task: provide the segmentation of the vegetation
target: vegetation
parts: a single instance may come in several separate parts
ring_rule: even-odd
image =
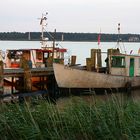
[[[55,37],[57,41],[61,41],[62,39],[62,34],[64,39],[66,41],[97,41],[98,39],[98,34],[96,33],[69,33],[57,32],[55,36]],[[19,32],[1,32],[0,35],[0,40],[19,40],[23,41],[24,40],[28,40],[29,38],[28,39],[29,33],[27,32],[23,33]],[[121,34],[120,37],[123,41],[130,42],[139,42],[140,40],[140,35],[138,34]],[[116,42],[118,39],[118,35],[116,34],[106,34],[102,33],[101,36],[101,41],[105,42],[114,41]],[[40,40],[41,38],[41,33],[39,32],[30,32],[31,41],[32,40]],[[49,38],[49,40],[53,40],[54,33],[50,32],[46,32],[45,35],[45,37]]]
[[[43,100],[38,101],[31,104],[26,103],[21,105],[17,104],[1,104],[0,111],[0,140],[18,140],[16,139],[24,140],[75,140],[79,139],[84,140],[128,140],[133,140],[131,139],[140,140],[140,103],[130,101],[126,101],[117,97],[112,96],[111,100],[104,101],[100,101],[93,98],[93,102],[87,102],[81,98],[77,97],[72,97],[67,104],[60,107],[56,105],[49,104],[49,103]]]

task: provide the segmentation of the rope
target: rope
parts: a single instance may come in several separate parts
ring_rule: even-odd
[[[122,47],[121,47],[120,42],[119,43],[117,42],[116,46],[115,46],[115,48],[119,48],[121,51],[122,53],[124,52],[126,54],[126,49],[125,46],[123,42],[121,42],[123,47],[123,50]],[[123,51],[124,50],[124,51]]]
[[[48,31],[44,29],[46,32],[51,38],[51,39],[55,39],[54,38]],[[68,58],[68,64],[69,62],[70,57],[69,52],[67,52],[66,53],[68,56],[67,60]],[[57,43],[62,49],[66,49],[58,42]]]

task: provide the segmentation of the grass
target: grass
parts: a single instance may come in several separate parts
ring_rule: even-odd
[[[104,101],[99,100],[94,97],[92,98],[93,102],[92,101],[88,102],[79,97],[71,97],[63,107],[56,105],[51,104],[44,100],[37,100],[36,104],[30,103],[26,103],[21,105],[17,104],[1,104],[0,111],[0,139],[3,140],[63,140],[121,140],[140,140],[140,103],[129,100],[112,95],[111,99]]]

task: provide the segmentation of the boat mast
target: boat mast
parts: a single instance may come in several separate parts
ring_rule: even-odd
[[[42,16],[40,20],[41,30],[41,46],[42,48],[46,48],[47,46],[47,41],[48,39],[44,37],[45,28],[47,25],[47,21],[46,23],[47,18],[48,17],[46,17],[48,13],[47,12],[44,14],[42,14]]]
[[[117,44],[117,48],[120,49],[121,53],[122,51],[122,49],[120,44],[121,40],[120,35],[120,23],[118,23],[118,33]]]
[[[120,23],[118,23],[118,35],[117,44],[118,48],[122,51],[120,52],[124,52],[126,55],[126,50],[121,38],[120,37]],[[122,50],[120,43],[121,42],[122,43],[123,51]]]
[[[55,46],[55,39],[56,33],[56,29],[54,30],[53,43],[53,52],[52,57],[54,60],[54,56]]]
[[[120,37],[120,23],[118,23],[118,38],[117,43],[119,47],[119,45],[121,40]]]

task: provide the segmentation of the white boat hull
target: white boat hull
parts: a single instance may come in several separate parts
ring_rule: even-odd
[[[136,77],[122,76],[108,74],[95,72],[91,71],[82,70],[76,69],[66,66],[59,64],[54,63],[53,65],[55,77],[58,85],[58,87],[65,88],[121,88],[125,87],[128,82],[132,84],[131,85],[132,87],[136,87],[140,86],[140,76]]]

